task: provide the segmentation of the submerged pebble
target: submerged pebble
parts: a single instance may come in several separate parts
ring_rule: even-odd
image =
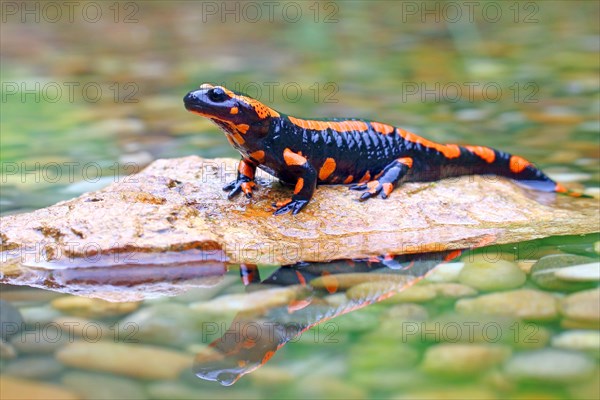
[[[0,375],[0,398],[4,399],[19,400],[45,399],[62,400],[76,400],[81,398],[77,394],[57,385],[39,382],[34,380],[24,379],[10,376]]]
[[[490,368],[503,362],[509,357],[511,352],[510,347],[502,345],[484,344],[446,343],[430,346],[425,352],[421,367],[425,371],[432,374],[455,375],[463,375],[468,376],[481,373]]]
[[[438,297],[453,299],[457,298],[474,296],[478,294],[477,290],[469,286],[457,283],[434,283],[427,285],[434,289]]]
[[[220,296],[206,302],[199,302],[190,304],[190,308],[198,312],[203,312],[215,314],[219,314],[241,312],[259,312],[279,306],[285,305],[296,298],[298,291],[296,287],[288,287],[267,289],[249,293],[231,294]]]
[[[70,315],[82,317],[88,317],[99,318],[115,316],[126,314],[135,311],[140,304],[136,302],[111,302],[104,300],[92,298],[73,296],[65,296],[53,300],[50,305],[57,310]]]
[[[456,262],[452,263],[446,263],[437,265],[425,278],[426,281],[435,282],[457,282],[461,271],[464,266],[464,262]]]
[[[569,383],[584,380],[591,377],[596,369],[594,362],[583,354],[578,352],[547,348],[538,350],[516,354],[504,364],[504,372],[516,380],[539,381],[550,383]]]
[[[501,259],[492,262],[481,259],[473,262],[466,263],[459,276],[459,282],[479,290],[488,291],[513,289],[522,286],[526,280],[526,275],[515,263]]]
[[[600,322],[600,289],[593,289],[575,293],[568,296],[561,300],[560,305],[561,312],[566,318],[578,321],[596,323]]]
[[[3,374],[24,378],[39,379],[49,378],[59,374],[64,370],[63,366],[51,357],[25,357],[14,360],[7,365],[2,371]]]
[[[475,298],[461,299],[457,302],[455,307],[458,312],[469,314],[487,314],[508,316],[530,320],[551,320],[557,318],[558,312],[557,299],[551,294],[537,290],[526,289],[486,294]]]
[[[559,270],[567,267],[591,263],[595,259],[583,256],[567,254],[554,254],[545,256],[538,260],[531,268],[531,278],[535,284],[544,289],[564,291],[573,291],[587,288],[587,284],[583,284],[575,282],[569,282],[559,278],[556,274]]]
[[[597,356],[600,355],[600,332],[588,330],[572,330],[563,332],[552,338],[552,347],[574,350],[588,351]]]
[[[121,343],[105,342],[91,343],[81,341],[69,344],[56,352],[56,358],[62,363],[71,367],[95,371],[110,372],[114,374],[146,379],[176,379],[183,369],[191,367],[193,357],[187,354],[154,346],[146,346]]]
[[[555,271],[554,273],[557,278],[565,281],[586,282],[596,282],[600,281],[600,262],[596,262],[594,263],[582,264],[574,266],[566,267]]]
[[[17,352],[15,348],[10,344],[6,342],[0,338],[0,360],[8,360],[13,359],[17,356]]]
[[[20,353],[29,354],[50,354],[74,339],[74,335],[70,336],[68,331],[64,331],[57,325],[47,325],[38,329],[26,330],[12,337],[10,342]]]
[[[400,291],[392,296],[385,300],[386,303],[418,303],[425,302],[429,301],[433,299],[437,296],[437,292],[435,288],[431,285],[423,284],[416,284]]]
[[[73,371],[64,374],[61,379],[63,385],[80,395],[82,399],[89,400],[106,400],[121,399],[125,400],[134,399],[147,399],[143,386],[140,383],[130,379],[109,375],[83,372]]]
[[[17,308],[7,301],[3,300],[0,300],[0,339],[6,340],[15,334],[19,332],[23,327],[24,322],[21,314]]]

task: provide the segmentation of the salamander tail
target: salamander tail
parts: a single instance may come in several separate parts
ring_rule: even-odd
[[[572,197],[585,198],[593,198],[593,196],[587,195],[580,192],[578,192],[572,191],[566,188],[562,185],[558,183],[556,183],[554,190],[555,192],[567,195]]]

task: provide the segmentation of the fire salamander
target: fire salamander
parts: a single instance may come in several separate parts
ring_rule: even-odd
[[[254,179],[257,167],[294,186],[293,197],[276,204],[276,215],[291,212],[295,215],[309,203],[318,184],[352,184],[349,189],[365,191],[358,199],[362,201],[378,195],[386,199],[402,181],[433,181],[448,177],[479,174],[492,174],[510,178],[527,187],[548,192],[571,193],[561,185],[556,183],[524,158],[483,146],[460,146],[456,144],[441,144],[428,140],[406,130],[383,123],[357,119],[302,119],[280,113],[254,99],[226,88],[205,83],[197,90],[189,92],[183,99],[187,110],[208,118],[221,128],[232,146],[241,153],[237,179],[224,187],[230,199],[242,192],[250,199],[255,184]]]

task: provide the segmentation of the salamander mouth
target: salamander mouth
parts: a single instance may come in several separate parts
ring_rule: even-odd
[[[205,107],[203,107],[204,103],[196,94],[194,90],[185,95],[183,99],[185,108],[190,111],[194,111],[198,112],[202,111]]]

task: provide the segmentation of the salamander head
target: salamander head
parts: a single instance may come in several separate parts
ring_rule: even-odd
[[[199,89],[188,93],[184,98],[184,104],[187,110],[205,117],[209,118],[227,132],[232,134],[236,133],[244,135],[252,128],[263,129],[266,125],[267,127],[271,117],[279,117],[279,113],[256,100],[242,94],[236,93],[222,86],[214,86],[205,82]]]

